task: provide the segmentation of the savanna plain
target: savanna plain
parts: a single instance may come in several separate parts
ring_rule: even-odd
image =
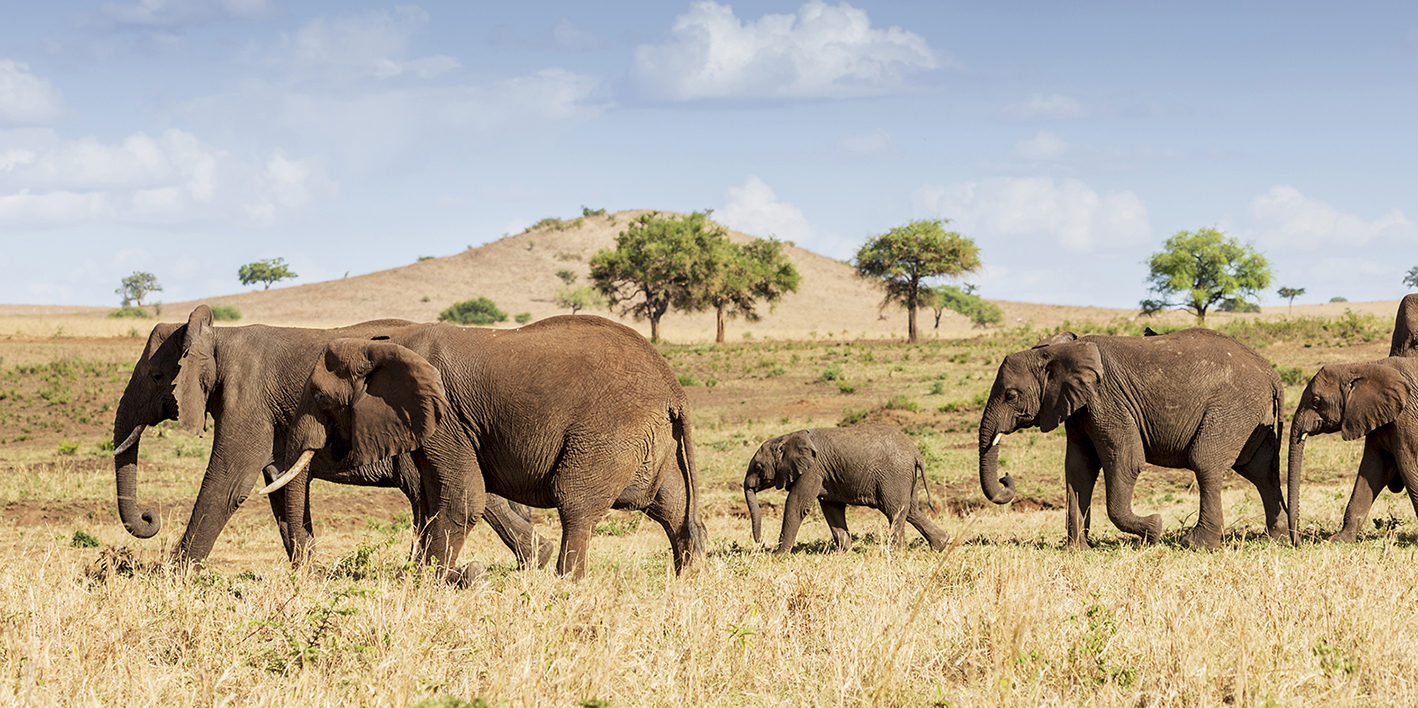
[[[634,706],[734,705],[1011,706],[1418,705],[1418,540],[1408,497],[1386,493],[1377,501],[1365,534],[1352,546],[1324,541],[1339,525],[1363,444],[1321,435],[1308,444],[1301,547],[1265,541],[1263,511],[1253,487],[1233,474],[1224,497],[1227,529],[1221,550],[1196,553],[1177,544],[1195,520],[1198,499],[1190,471],[1145,469],[1135,503],[1140,514],[1162,513],[1168,534],[1151,546],[1112,528],[1095,497],[1091,551],[1063,548],[1063,432],[1022,431],[1004,439],[1000,463],[1021,484],[1018,500],[999,508],[984,499],[978,484],[976,426],[1000,359],[1057,330],[1139,334],[1141,321],[1091,321],[933,336],[927,315],[922,343],[813,334],[787,340],[763,331],[726,345],[666,343],[660,347],[692,399],[707,556],[693,571],[676,578],[663,531],[638,513],[611,512],[596,529],[587,578],[575,583],[546,570],[520,570],[486,525],[478,525],[462,555],[486,566],[486,581],[466,590],[447,586],[407,563],[410,536],[408,504],[398,492],[313,483],[311,503],[319,540],[313,565],[291,571],[266,502],[251,497],[229,524],[206,564],[180,573],[165,567],[197,494],[211,442],[164,425],[148,432],[141,450],[140,495],[162,512],[163,531],[147,541],[128,536],[117,519],[111,455],[112,415],[152,322],[125,337],[87,333],[79,318],[47,335],[0,335],[0,705],[481,705]],[[808,519],[791,556],[777,557],[753,544],[741,487],[746,465],[761,441],[787,431],[883,419],[906,429],[924,452],[931,497],[955,545],[935,553],[908,527],[905,549],[885,546],[886,520],[871,509],[849,508],[854,548],[838,555],[817,509]],[[1263,353],[1283,375],[1288,409],[1321,364],[1386,356],[1391,314],[1229,320],[1223,329]],[[765,539],[776,539],[781,492],[765,492]],[[559,538],[555,514],[534,509],[539,533]]]

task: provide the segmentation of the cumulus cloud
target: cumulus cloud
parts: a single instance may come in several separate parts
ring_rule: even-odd
[[[403,5],[391,10],[370,10],[365,13],[318,17],[309,21],[293,34],[287,37],[272,59],[273,63],[288,66],[297,76],[318,76],[322,78],[387,78],[407,74],[427,79],[462,66],[455,58],[443,55],[404,59],[410,38],[427,27],[431,18],[427,12],[415,6]]]
[[[1038,120],[1074,119],[1088,117],[1090,111],[1080,100],[1061,94],[1054,94],[1047,96],[1036,92],[1023,102],[1008,105],[1002,110],[1002,114],[1006,119],[1023,121]]]
[[[1028,160],[1039,161],[1056,161],[1062,159],[1069,150],[1069,145],[1056,134],[1046,131],[1040,131],[1034,138],[1017,142],[1013,149],[1014,156]]]
[[[748,23],[735,16],[732,7],[707,0],[693,3],[688,12],[677,17],[670,31],[672,39],[664,44],[639,46],[635,51],[633,75],[647,96],[674,101],[705,99],[765,99],[838,98],[890,94],[909,89],[908,76],[954,62],[933,50],[922,36],[896,27],[874,29],[866,12],[843,2],[835,6],[813,0],[801,6],[795,14],[768,14]]]
[[[64,107],[61,93],[48,80],[32,74],[27,64],[10,60],[0,60],[0,127],[20,125],[48,125],[57,121],[63,113]]]
[[[1254,197],[1248,206],[1253,220],[1253,229],[1262,243],[1312,250],[1325,246],[1362,246],[1378,236],[1406,237],[1410,240],[1418,240],[1418,228],[1397,208],[1373,220],[1366,220],[1356,215],[1344,212],[1323,201],[1307,197],[1291,185],[1276,185],[1264,194]]]
[[[714,220],[732,229],[751,235],[763,238],[771,237],[802,244],[812,239],[813,231],[799,208],[789,203],[779,201],[777,195],[763,180],[756,176],[750,176],[742,186],[729,188],[726,192],[724,206],[713,213]]]
[[[1058,244],[1067,250],[1080,253],[1146,242],[1151,233],[1148,211],[1134,192],[1100,194],[1079,180],[1069,179],[1057,183],[1051,178],[1000,178],[976,182],[923,186],[912,193],[913,205],[918,212],[949,219],[964,232],[971,235],[1018,239],[1043,236],[1056,239]]]

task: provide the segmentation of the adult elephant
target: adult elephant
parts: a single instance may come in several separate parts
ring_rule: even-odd
[[[174,554],[181,563],[204,560],[235,509],[244,501],[264,469],[270,479],[311,367],[327,343],[338,338],[371,337],[414,324],[403,320],[380,320],[329,330],[264,326],[214,327],[211,309],[200,304],[185,323],[156,324],[135,367],[116,412],[113,441],[119,515],[126,529],[137,538],[150,538],[158,532],[162,523],[153,508],[138,512],[137,475],[140,436],[146,427],[172,419],[188,432],[203,433],[209,412],[214,424],[213,449],[187,528]],[[401,488],[410,500],[416,525],[422,525],[429,512],[416,469],[408,458],[377,459],[359,468],[317,459],[311,473],[316,477],[344,484]],[[502,500],[492,500],[487,517],[523,565],[549,559],[551,545],[537,536],[531,526]],[[293,537],[312,533],[308,508],[297,521],[302,533],[294,535],[283,492],[270,500],[289,558],[297,564],[302,557]]]
[[[1013,500],[1016,488],[1010,475],[997,479],[999,440],[1007,434],[1033,425],[1047,433],[1064,424],[1068,440],[1065,460],[1068,540],[1074,547],[1087,547],[1092,493],[1100,468],[1104,476],[1106,504],[1110,520],[1121,530],[1155,542],[1162,534],[1160,515],[1139,518],[1132,510],[1133,491],[1143,463],[1194,470],[1201,493],[1198,524],[1182,539],[1185,545],[1210,548],[1219,546],[1223,524],[1220,495],[1224,471],[1234,469],[1256,486],[1264,506],[1267,532],[1273,538],[1284,538],[1287,528],[1279,479],[1279,459],[1283,390],[1279,378],[1265,359],[1236,340],[1211,330],[1197,328],[1151,337],[1108,336],[1056,337],[1032,349],[1007,355],[999,369],[979,427],[979,474],[984,494],[1000,505]]]
[[[819,502],[840,553],[850,550],[851,538],[845,515],[847,505],[868,506],[886,515],[891,530],[889,544],[894,547],[902,545],[906,523],[916,527],[934,550],[943,550],[951,538],[920,511],[916,501],[916,479],[926,486],[923,460],[919,449],[900,429],[887,423],[867,422],[841,428],[822,428],[797,431],[764,441],[749,463],[743,485],[755,543],[762,543],[760,507],[756,493],[774,486],[789,490],[776,554],[790,553],[803,519],[814,501]]]
[[[1296,409],[1290,430],[1288,476],[1297,482],[1302,476],[1306,438],[1312,435],[1339,432],[1346,441],[1364,437],[1365,444],[1352,494],[1345,510],[1343,526],[1330,540],[1352,542],[1364,524],[1376,495],[1387,484],[1394,493],[1407,489],[1414,506],[1418,511],[1418,399],[1418,357],[1389,357],[1378,361],[1326,365],[1310,380]],[[1292,491],[1290,501],[1292,512],[1297,508],[1297,495]]]
[[[557,509],[563,530],[557,571],[580,578],[585,575],[589,540],[595,523],[610,509],[641,509],[662,526],[670,541],[677,573],[704,553],[697,507],[697,484],[687,397],[664,358],[636,331],[603,318],[582,315],[552,317],[515,330],[467,329],[444,324],[419,325],[387,333],[387,337],[338,339],[328,343],[310,375],[284,446],[287,471],[273,487],[295,480],[286,499],[288,516],[297,517],[303,512],[304,462],[319,450],[354,464],[412,451],[428,498],[437,500],[435,512],[421,537],[422,560],[437,562],[452,575],[467,529],[481,515],[485,490],[531,506]]]
[[[1397,311],[1389,356],[1394,357],[1418,357],[1418,294],[1409,294],[1402,299]]]

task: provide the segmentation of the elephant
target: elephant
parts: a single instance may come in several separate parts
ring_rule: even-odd
[[[818,500],[840,552],[849,551],[852,542],[845,518],[846,505],[865,506],[879,510],[887,517],[891,529],[890,544],[894,547],[902,544],[906,522],[914,526],[936,551],[948,546],[951,538],[920,511],[915,498],[917,476],[925,488],[924,463],[916,445],[894,425],[870,421],[843,428],[824,428],[801,430],[764,441],[750,462],[744,480],[744,495],[750,511],[754,541],[762,544],[761,515],[756,493],[774,486],[788,490],[777,554],[790,553],[802,521],[814,499]]]
[[[411,451],[428,498],[437,500],[435,511],[420,537],[421,561],[437,563],[449,581],[468,581],[465,569],[454,568],[468,527],[481,516],[485,491],[534,507],[557,509],[563,531],[556,571],[580,579],[586,573],[588,543],[595,523],[610,509],[640,509],[661,525],[670,539],[676,573],[703,555],[703,526],[698,516],[697,485],[688,398],[665,359],[637,331],[598,316],[553,316],[514,330],[462,328],[446,324],[416,325],[375,337],[336,339],[327,343],[310,372],[285,443],[285,472],[273,487],[290,482],[286,513],[300,516],[302,487],[308,480],[303,461],[322,450],[353,464]]]
[[[1396,316],[1389,357],[1418,357],[1418,293],[1406,295],[1400,302]]]
[[[1220,500],[1223,472],[1230,467],[1257,486],[1265,511],[1267,534],[1274,539],[1284,538],[1295,522],[1282,516],[1284,505],[1278,474],[1284,396],[1281,380],[1264,358],[1234,339],[1209,329],[1194,328],[1153,336],[1066,336],[1052,338],[1029,350],[1009,354],[1001,364],[982,415],[978,438],[980,482],[984,493],[995,504],[1009,503],[1016,494],[1012,477],[996,478],[1001,437],[1017,430],[1034,426],[1047,433],[1064,424],[1068,442],[1065,459],[1068,544],[1087,549],[1091,499],[1100,468],[1104,475],[1108,517],[1121,530],[1155,543],[1162,531],[1160,516],[1138,517],[1132,510],[1133,491],[1143,463],[1194,470],[1200,491],[1200,510],[1197,525],[1182,538],[1184,546],[1218,548],[1224,523]]]
[[[1329,540],[1352,542],[1365,521],[1376,495],[1387,484],[1394,493],[1407,488],[1410,499],[1418,512],[1418,405],[1408,405],[1418,397],[1418,357],[1389,357],[1378,361],[1325,365],[1309,382],[1295,411],[1290,430],[1289,444],[1288,477],[1295,484],[1302,478],[1305,443],[1308,436],[1339,431],[1345,441],[1365,437],[1365,445],[1351,497],[1345,509],[1343,525]],[[1293,491],[1289,499],[1292,512],[1299,505],[1297,496]]]
[[[156,324],[137,362],[116,411],[113,441],[119,515],[126,529],[137,538],[151,538],[161,529],[161,520],[152,508],[139,512],[136,477],[141,435],[146,427],[174,419],[188,432],[203,434],[209,412],[214,424],[213,450],[187,527],[174,555],[182,565],[205,559],[232,513],[245,500],[262,471],[271,480],[308,374],[326,343],[337,338],[370,337],[414,324],[403,320],[379,320],[328,330],[265,326],[215,327],[209,306],[198,305],[185,323]],[[416,525],[423,522],[428,504],[410,457],[371,460],[369,465],[353,468],[316,460],[311,475],[338,483],[400,488],[410,500]],[[552,544],[539,538],[529,523],[502,500],[489,501],[489,522],[523,565],[548,561]],[[289,558],[299,566],[304,546],[297,546],[282,492],[269,499]],[[312,532],[307,509],[298,522],[307,538]]]

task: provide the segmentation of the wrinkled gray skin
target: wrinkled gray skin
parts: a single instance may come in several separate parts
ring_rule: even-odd
[[[697,512],[697,486],[687,397],[664,358],[636,331],[597,316],[551,317],[516,330],[466,329],[444,324],[420,325],[389,333],[387,341],[339,340],[329,343],[309,377],[285,445],[287,470],[302,451],[329,449],[336,458],[360,460],[409,451],[419,469],[426,497],[437,501],[420,541],[422,561],[439,563],[452,581],[469,580],[463,569],[454,570],[468,527],[480,518],[485,490],[530,506],[557,509],[563,532],[557,572],[583,578],[592,529],[609,509],[639,509],[661,524],[670,540],[677,573],[702,556],[704,531]],[[294,494],[287,497],[288,514],[297,518],[303,508]],[[290,486],[297,490],[304,484],[298,475]]]
[[[284,438],[312,366],[328,341],[342,337],[367,337],[412,324],[402,320],[381,320],[330,330],[283,328],[264,326],[214,327],[210,309],[204,304],[193,310],[187,323],[163,323],[155,326],[120,401],[115,419],[114,440],[115,450],[138,428],[176,419],[189,433],[202,434],[208,412],[215,426],[212,453],[187,528],[174,554],[178,563],[205,560],[228,519],[249,494],[264,470],[270,478],[283,451]],[[334,464],[327,458],[314,460],[314,476],[343,484],[399,488],[409,497],[416,525],[429,516],[415,467],[406,455],[401,459],[381,459],[357,470]],[[162,523],[154,509],[138,510],[137,479],[139,444],[136,439],[128,449],[114,456],[119,513],[126,530],[142,539],[157,534]],[[489,505],[489,521],[523,564],[549,559],[552,544],[537,536],[529,523],[499,499]],[[295,544],[284,491],[272,494],[270,502],[291,562],[300,564],[306,546]],[[306,539],[312,532],[307,506],[296,523]]]
[[[1418,294],[1409,294],[1401,300],[1396,316],[1389,357],[1406,357],[1411,358],[1418,357]]]
[[[995,437],[1033,426],[1047,433],[1064,424],[1068,441],[1065,461],[1068,541],[1074,547],[1087,548],[1092,494],[1100,469],[1104,476],[1108,518],[1121,530],[1155,542],[1162,534],[1160,516],[1138,517],[1132,510],[1133,491],[1143,463],[1194,470],[1201,493],[1198,523],[1182,540],[1189,547],[1217,548],[1224,524],[1220,496],[1226,469],[1234,469],[1256,486],[1264,505],[1267,533],[1276,540],[1288,535],[1279,477],[1279,460],[1283,390],[1280,380],[1266,360],[1234,339],[1207,329],[1192,329],[1148,337],[1062,335],[1006,357],[999,370],[979,428],[980,480],[985,496],[999,505],[1013,500],[1015,487],[1012,477],[997,478],[999,446]]]
[[[902,431],[888,424],[871,422],[843,428],[823,428],[799,431],[765,441],[751,460],[744,481],[744,492],[751,516],[754,542],[762,544],[761,515],[757,492],[773,487],[789,490],[776,554],[790,553],[804,517],[814,500],[818,500],[840,552],[850,551],[852,541],[844,514],[848,505],[864,506],[880,510],[887,518],[891,530],[890,543],[894,548],[903,542],[905,523],[911,523],[936,551],[947,547],[951,537],[928,519],[917,506],[915,497],[917,477],[925,487],[923,462],[917,447]]]
[[[1326,365],[1309,382],[1296,409],[1290,431],[1288,477],[1297,481],[1302,477],[1305,442],[1310,435],[1340,432],[1345,441],[1365,437],[1365,445],[1353,491],[1345,511],[1343,526],[1330,540],[1353,542],[1364,523],[1376,496],[1386,484],[1396,493],[1407,487],[1413,506],[1418,510],[1418,390],[1418,357],[1390,357],[1379,361]],[[1291,509],[1296,509],[1297,495],[1291,493]]]

